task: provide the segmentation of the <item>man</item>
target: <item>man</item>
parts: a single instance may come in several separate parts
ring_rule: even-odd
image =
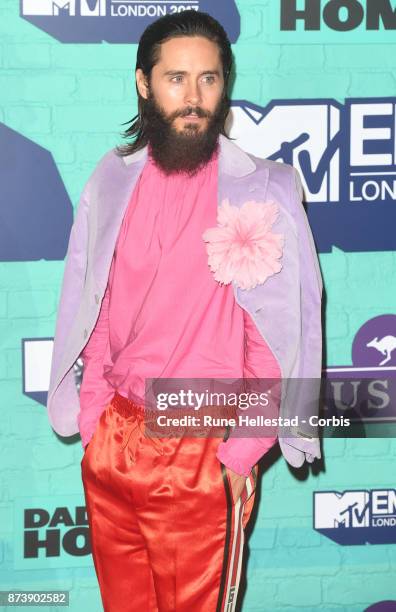
[[[150,430],[151,411],[144,405],[146,380],[159,379],[321,378],[321,335],[320,310],[322,283],[312,237],[301,203],[301,184],[293,167],[248,156],[225,136],[225,122],[229,109],[227,88],[232,65],[231,47],[222,26],[206,14],[191,10],[159,19],[146,29],[139,43],[136,68],[139,114],[126,132],[133,142],[105,155],[85,187],[70,238],[56,329],[47,409],[52,426],[64,436],[80,431],[84,448],[82,470],[93,556],[105,611],[159,610],[163,612],[235,610],[240,576],[245,527],[253,508],[258,459],[276,442],[278,436],[246,437],[225,432],[223,440],[208,436],[146,436],[144,419]],[[293,466],[320,456],[319,444],[300,426],[296,434],[279,440],[284,455]],[[79,396],[73,378],[72,367],[80,355],[85,366]]]

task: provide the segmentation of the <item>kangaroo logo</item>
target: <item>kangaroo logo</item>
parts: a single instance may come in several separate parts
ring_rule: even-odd
[[[368,367],[373,369],[373,374],[381,368],[395,370],[396,362],[396,314],[382,314],[368,320],[360,327],[355,336],[352,346],[352,360],[354,366],[367,368]]]
[[[365,346],[374,348],[378,351],[383,355],[385,355],[385,359],[384,359],[378,364],[381,366],[387,364],[391,359],[391,355],[392,351],[396,348],[396,336],[391,335],[387,335],[380,339],[379,341],[377,336],[365,345]]]

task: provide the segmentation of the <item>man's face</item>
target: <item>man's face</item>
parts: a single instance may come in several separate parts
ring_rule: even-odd
[[[170,119],[174,128],[178,133],[193,134],[205,132],[211,115],[216,109],[221,99],[224,87],[224,82],[221,59],[218,45],[203,37],[178,37],[170,39],[161,45],[160,58],[152,70],[150,82],[151,95],[166,117]],[[136,73],[137,86],[142,97],[147,99],[150,93],[142,71],[138,69]]]
[[[186,172],[191,176],[206,165],[218,148],[218,137],[221,131],[228,108],[228,100],[225,94],[220,53],[217,45],[203,37],[181,37],[170,39],[161,45],[160,58],[152,70],[150,82],[147,82],[141,70],[136,71],[137,86],[140,94],[145,100],[142,113],[144,117],[144,133],[149,145],[150,154],[155,163],[167,174]]]

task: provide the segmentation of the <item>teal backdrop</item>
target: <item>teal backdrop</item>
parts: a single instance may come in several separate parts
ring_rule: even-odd
[[[69,555],[64,551],[52,557],[23,558],[28,530],[26,508],[45,509],[41,539],[54,527],[62,547],[62,539],[73,526],[83,527],[75,535],[82,548],[86,528],[75,512],[84,502],[80,471],[82,449],[79,439],[61,441],[50,428],[44,404],[23,393],[24,364],[21,339],[53,337],[64,261],[42,259],[31,261],[0,261],[0,345],[1,411],[0,452],[0,590],[69,590],[71,612],[102,609],[91,555]],[[321,610],[328,612],[361,612],[369,605],[384,599],[396,599],[396,545],[391,543],[343,546],[320,534],[313,526],[313,495],[315,491],[395,489],[396,444],[394,439],[328,439],[323,440],[324,463],[320,469],[306,466],[300,470],[292,469],[277,452],[271,452],[262,463],[258,510],[253,519],[246,558],[246,581],[242,612],[289,612]],[[120,142],[121,125],[136,113],[134,74],[136,44],[63,44],[22,18],[16,0],[0,0],[0,122],[50,151],[74,207],[86,180],[103,153]],[[241,21],[241,35],[233,46],[237,71],[232,98],[264,107],[272,100],[331,98],[343,104],[346,98],[394,97],[396,86],[396,40],[385,30],[367,32],[363,26],[348,32],[335,32],[326,27],[311,35],[300,27],[294,32],[279,32],[279,2],[274,0],[237,0]],[[324,319],[326,366],[351,364],[351,348],[356,331],[370,318],[396,312],[396,252],[389,250],[346,252],[337,247],[319,255],[324,283],[325,300]],[[48,521],[57,508],[65,508],[63,518],[51,526]],[[7,201],[2,197],[2,219],[6,219]]]

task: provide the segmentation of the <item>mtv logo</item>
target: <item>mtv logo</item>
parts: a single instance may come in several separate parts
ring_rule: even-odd
[[[22,15],[51,16],[56,16],[64,14],[75,16],[76,12],[76,0],[22,0]]]
[[[80,16],[106,16],[106,0],[80,0]]]
[[[233,101],[227,121],[230,136],[236,139],[237,144],[246,151],[260,157],[291,164],[301,171],[304,189],[309,202],[339,201],[339,149],[338,134],[340,130],[340,122],[341,110],[334,101],[278,100],[272,101],[264,108],[243,100]],[[309,185],[304,179],[310,177]]]
[[[369,492],[365,491],[349,491],[342,493],[330,491],[324,492],[314,492],[314,528],[319,530],[326,529],[360,527],[369,527]]]

